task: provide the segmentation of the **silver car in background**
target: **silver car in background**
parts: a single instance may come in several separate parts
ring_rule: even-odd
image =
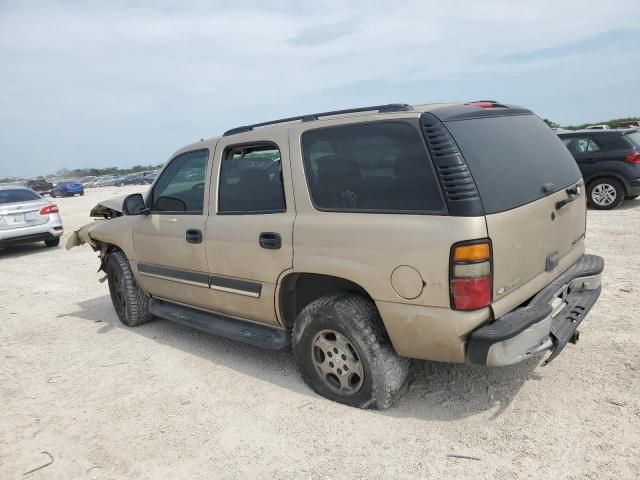
[[[0,247],[40,241],[44,241],[47,247],[54,247],[59,245],[64,230],[57,206],[46,200],[36,192],[26,187],[14,186],[0,186]]]

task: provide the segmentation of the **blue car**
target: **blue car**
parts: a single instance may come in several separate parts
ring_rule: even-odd
[[[77,195],[84,196],[84,189],[82,184],[73,182],[59,182],[51,191],[51,196],[55,198],[56,197],[74,196]]]

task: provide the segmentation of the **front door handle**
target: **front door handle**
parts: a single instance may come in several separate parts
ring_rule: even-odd
[[[273,232],[262,232],[259,237],[259,243],[262,248],[269,249],[280,249],[282,244],[281,236],[277,233]]]
[[[190,229],[186,231],[186,242],[194,244],[198,244],[202,243],[202,231],[197,229]]]

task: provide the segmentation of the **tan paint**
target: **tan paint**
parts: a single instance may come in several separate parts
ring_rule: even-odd
[[[490,312],[488,308],[469,312],[459,312],[446,308],[438,308],[397,303],[376,301],[376,305],[385,323],[386,328],[396,352],[400,355],[412,358],[458,363],[463,363],[465,359],[465,339],[470,332],[490,319]]]
[[[411,300],[417,298],[421,293],[424,287],[424,282],[419,272],[415,268],[406,265],[402,265],[393,270],[391,277],[391,284],[393,289],[400,297]]]
[[[492,240],[493,262],[494,313],[497,318],[505,314],[536,293],[575,261],[585,251],[582,236],[585,232],[586,205],[584,191],[580,197],[557,211],[555,207],[556,202],[567,198],[567,193],[562,190],[547,197],[515,209],[487,216],[487,225],[489,236]],[[560,265],[551,272],[545,272],[547,256],[557,251],[561,259]],[[508,292],[500,295],[498,290],[505,286],[513,286]]]
[[[133,247],[135,251],[133,258],[134,262],[194,271],[206,271],[207,259],[204,243],[194,244],[186,242],[186,233],[190,228],[204,231],[208,210],[209,188],[204,189],[204,213],[199,215],[181,215],[168,213],[133,216],[136,220],[132,225]],[[137,279],[142,288],[153,296],[162,296],[165,290],[173,290],[171,298],[185,303],[194,300],[194,305],[206,308],[215,306],[206,301],[209,297],[206,291],[202,292],[203,287],[181,283],[177,286],[175,281],[153,278],[138,273]],[[209,186],[212,169],[212,159],[216,142],[201,142],[194,148],[177,151],[164,169],[180,154],[193,150],[209,149],[209,158],[205,180],[205,186]]]
[[[217,299],[224,301],[226,309],[233,308],[232,314],[261,320],[276,325],[280,324],[276,316],[275,301],[275,290],[278,279],[283,272],[291,269],[293,265],[293,226],[296,210],[291,179],[287,131],[283,129],[271,130],[258,130],[222,138],[218,143],[215,154],[212,192],[217,191],[222,157],[228,147],[241,144],[275,143],[280,150],[286,206],[286,212],[265,214],[221,215],[217,214],[217,194],[210,195],[209,208],[210,214],[206,222],[206,231],[204,244],[207,250],[208,271],[214,274],[256,281],[263,283],[263,293],[257,298],[241,298],[235,293],[222,293]],[[272,232],[280,234],[283,243],[280,249],[271,250],[262,248],[259,244],[260,232]]]
[[[341,115],[312,122],[293,122],[202,142],[183,147],[176,154],[207,147],[211,155],[207,178],[210,185],[205,200],[208,210],[198,218],[167,218],[123,217],[104,222],[77,236],[75,243],[82,242],[82,236],[120,246],[135,267],[138,261],[262,282],[262,292],[258,298],[150,277],[142,278],[134,267],[138,281],[152,294],[181,303],[275,325],[281,324],[276,313],[279,282],[287,272],[310,272],[345,278],[363,287],[375,301],[395,349],[402,356],[464,363],[466,337],[471,331],[492,318],[501,316],[519,305],[546,285],[584,252],[584,242],[578,237],[584,232],[585,204],[579,200],[556,212],[556,220],[550,220],[556,200],[567,198],[562,191],[526,206],[486,217],[463,217],[392,214],[335,213],[317,211],[311,203],[301,158],[300,135],[308,129],[377,120],[412,119],[416,124],[421,113],[438,105],[415,106],[415,111],[379,114],[368,113]],[[227,145],[264,141],[275,142],[281,150],[287,212],[279,214],[257,215],[217,215],[216,191],[222,153]],[[492,238],[494,258],[494,302],[492,307],[470,312],[458,312],[450,309],[448,277],[450,246],[460,240]],[[265,250],[258,246],[258,234],[263,231],[278,232],[282,235],[283,249]],[[199,227],[205,232],[205,243],[192,249],[183,241],[185,229]],[[559,266],[552,272],[544,272],[545,257],[555,249],[561,255]],[[512,289],[499,295],[499,289],[506,286]]]

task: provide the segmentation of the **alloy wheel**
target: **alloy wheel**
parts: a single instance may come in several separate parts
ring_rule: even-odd
[[[333,330],[322,330],[316,334],[311,344],[311,356],[315,371],[327,387],[340,395],[351,396],[359,392],[364,382],[364,370],[359,354],[351,342],[343,335]]]
[[[610,184],[606,183],[600,183],[593,188],[591,195],[593,201],[596,205],[604,207],[612,205],[616,201],[617,195],[616,189]]]

